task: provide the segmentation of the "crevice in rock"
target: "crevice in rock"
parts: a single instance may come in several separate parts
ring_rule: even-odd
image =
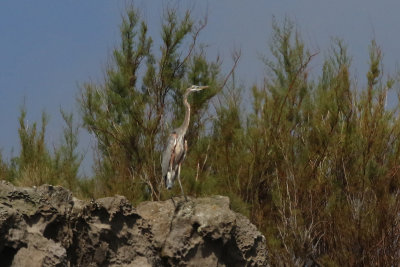
[[[116,232],[120,232],[124,225],[125,225],[129,228],[132,228],[133,226],[140,217],[139,216],[135,214],[127,215],[123,215],[122,213],[118,212],[118,213],[114,215],[110,223],[113,231]]]
[[[198,229],[199,229],[200,225],[198,222],[194,222],[192,225],[193,231],[193,233],[197,233]]]
[[[70,246],[66,249],[67,253],[67,258],[71,265],[72,266],[76,266],[80,263],[82,263],[82,256],[84,255],[89,256],[91,251],[90,243],[90,239],[88,235],[89,226],[83,218],[79,218],[70,225],[73,233]]]
[[[95,203],[93,206],[89,206],[87,212],[88,213],[87,215],[93,218],[96,217],[98,218],[101,223],[105,224],[109,223],[110,217],[110,215],[106,208]]]
[[[224,245],[224,248],[222,252],[222,257],[227,260],[226,261],[225,263],[229,266],[240,266],[240,264],[244,264],[243,260],[243,251],[240,250],[239,245],[236,239],[235,233],[237,232],[237,227],[233,225],[231,233],[232,238]]]
[[[11,246],[4,246],[2,250],[0,252],[0,265],[6,267],[12,266],[11,265],[12,263],[15,255],[17,254],[18,250],[22,248],[23,247],[27,248],[27,245],[23,243],[22,243],[16,248],[15,248]]]
[[[62,230],[65,224],[65,220],[59,217],[57,217],[45,227],[43,234],[43,236],[56,242],[59,242],[60,240],[59,236],[64,232]]]

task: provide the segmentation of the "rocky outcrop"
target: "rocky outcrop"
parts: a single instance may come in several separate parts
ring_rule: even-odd
[[[9,183],[0,180],[0,266],[184,266],[267,266],[267,257],[265,239],[245,217],[232,211],[229,207],[229,198],[220,196],[184,200],[179,198],[160,202],[144,202],[134,209],[123,196],[110,197],[88,202],[74,198],[69,191],[61,187],[46,185],[35,188],[26,188],[16,187]]]

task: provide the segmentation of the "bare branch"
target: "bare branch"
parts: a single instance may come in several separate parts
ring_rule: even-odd
[[[186,63],[189,58],[191,55],[196,45],[196,42],[198,37],[200,33],[206,26],[208,21],[208,17],[206,15],[205,18],[203,22],[201,22],[200,20],[198,29],[195,31],[192,37],[192,42],[189,49],[188,53],[186,56],[178,66],[175,71],[176,71],[182,67],[184,63]]]
[[[225,79],[220,88],[222,91],[222,89],[226,84],[228,80],[233,74],[237,66],[239,60],[241,56],[241,50],[236,50],[232,53],[232,57],[234,62],[232,67],[230,71],[225,78]]]

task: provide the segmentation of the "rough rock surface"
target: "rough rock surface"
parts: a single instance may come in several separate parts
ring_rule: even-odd
[[[0,266],[184,266],[267,266],[267,253],[265,245],[265,239],[245,217],[232,211],[229,207],[229,198],[220,196],[185,200],[174,197],[174,204],[171,200],[160,202],[143,202],[135,210],[123,196],[110,197],[88,202],[74,198],[69,191],[61,187],[46,185],[35,188],[16,187],[4,181],[0,181]]]

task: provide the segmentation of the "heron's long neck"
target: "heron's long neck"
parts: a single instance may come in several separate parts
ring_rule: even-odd
[[[185,107],[185,116],[184,121],[180,128],[181,131],[184,135],[187,131],[189,126],[190,118],[190,106],[187,100],[189,93],[190,92],[188,92],[184,94],[184,100],[183,100]]]

